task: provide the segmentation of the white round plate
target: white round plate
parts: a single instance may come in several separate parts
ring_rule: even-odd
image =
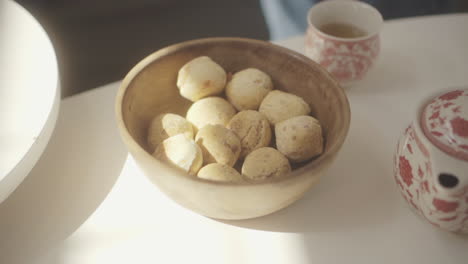
[[[0,203],[6,199],[16,188],[20,184],[36,163],[45,148],[54,128],[57,117],[60,97],[60,91],[57,62],[53,47],[47,35],[39,23],[23,8],[11,0],[0,0]]]

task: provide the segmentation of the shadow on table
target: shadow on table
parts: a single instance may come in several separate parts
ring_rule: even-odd
[[[29,263],[28,259],[32,259],[43,250],[53,247],[72,233],[91,215],[105,198],[117,180],[128,153],[120,140],[114,124],[113,97],[100,100],[106,103],[99,106],[91,105],[86,105],[87,99],[92,94],[83,94],[78,102],[74,97],[62,104],[55,130],[47,147],[41,158],[25,180],[6,201],[0,204],[0,263]],[[100,90],[91,96],[106,96]],[[61,263],[60,256],[57,256],[57,262]],[[87,125],[94,124],[94,128]]]
[[[384,142],[381,132],[376,126],[366,122],[365,117],[358,113],[353,116],[351,128],[347,139],[335,162],[319,183],[315,186],[300,200],[288,207],[271,215],[255,219],[236,221],[221,221],[228,224],[247,228],[280,232],[295,232],[299,233],[314,232],[337,232],[373,226],[378,226],[387,221],[392,221],[395,209],[398,204],[398,193],[393,181],[392,172],[392,153],[378,142]]]

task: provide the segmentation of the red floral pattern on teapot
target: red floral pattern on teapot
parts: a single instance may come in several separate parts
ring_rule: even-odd
[[[421,126],[426,137],[436,146],[448,154],[463,160],[468,161],[468,91],[460,90],[456,90],[435,98],[426,107],[421,118]]]
[[[431,100],[424,108],[419,119],[415,120],[405,131],[399,141],[394,159],[394,177],[403,197],[411,207],[433,225],[452,232],[468,233],[468,161],[467,156],[468,150],[464,147],[468,140],[468,90],[457,90],[446,93]]]

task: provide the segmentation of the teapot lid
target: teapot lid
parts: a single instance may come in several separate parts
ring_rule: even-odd
[[[461,89],[448,92],[433,99],[424,107],[420,121],[423,132],[427,139],[438,148],[444,152],[452,156],[462,160],[468,161],[468,89],[464,90]]]

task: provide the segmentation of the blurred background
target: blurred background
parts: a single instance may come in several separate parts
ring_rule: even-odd
[[[268,33],[259,2],[250,0],[205,0],[201,1],[183,0],[29,0],[16,0],[24,7],[43,25],[52,41],[57,53],[62,85],[62,97],[67,96],[97,87],[114,81],[121,80],[130,69],[139,61],[154,51],[171,44],[196,38],[216,36],[235,36],[268,40]]]
[[[129,70],[139,61],[154,51],[171,44],[197,38],[217,36],[232,36],[252,38],[265,40],[282,38],[302,33],[306,26],[306,12],[317,0],[141,0],[15,0],[30,12],[43,25],[50,37],[56,50],[61,78],[63,97],[71,95],[122,79]],[[444,13],[468,12],[468,0],[365,0],[380,10],[385,19]]]

